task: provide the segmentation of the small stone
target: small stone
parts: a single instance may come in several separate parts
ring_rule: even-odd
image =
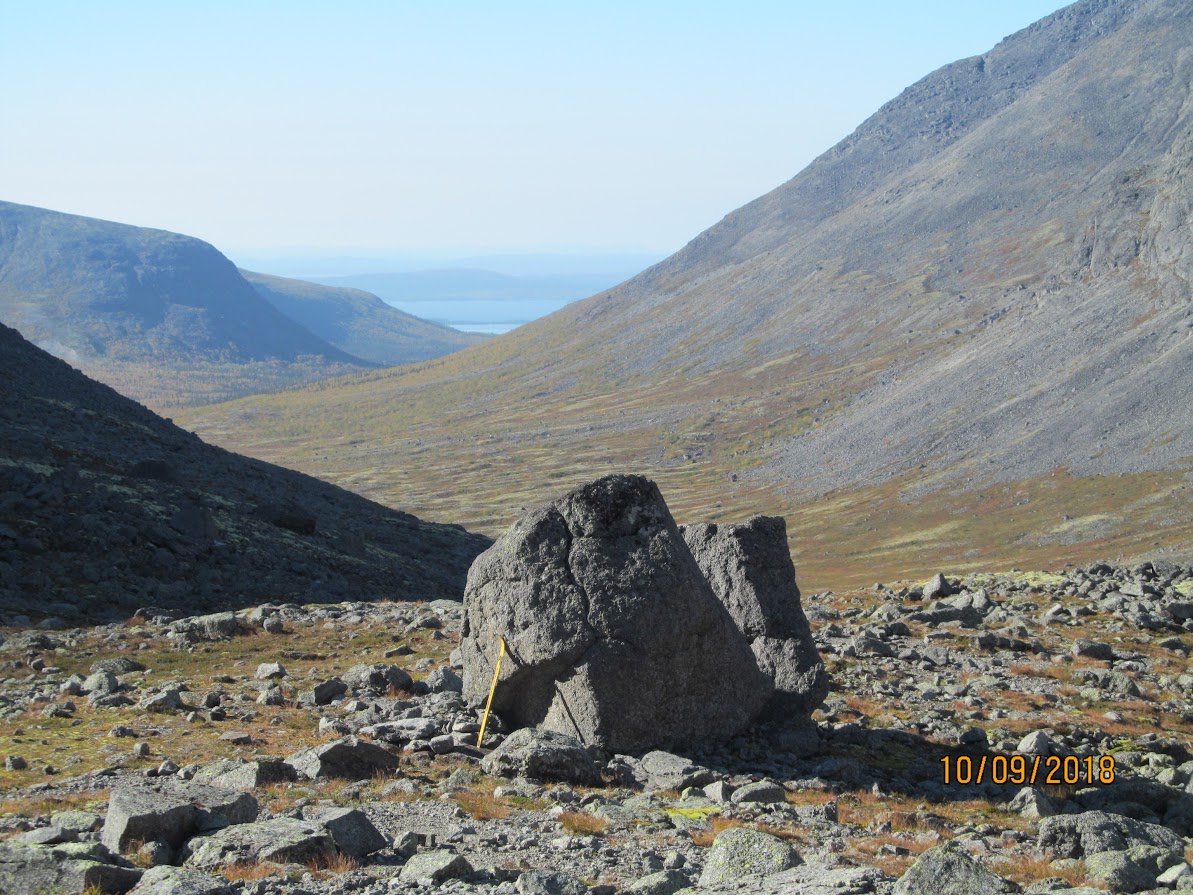
[[[730,800],[733,804],[752,803],[772,804],[785,802],[786,792],[780,784],[770,780],[761,780],[742,786],[733,792]]]
[[[399,878],[402,883],[429,883],[437,885],[448,879],[459,879],[472,874],[472,867],[464,857],[447,850],[439,849],[413,855],[403,867]]]
[[[256,670],[255,679],[259,680],[278,679],[286,677],[287,673],[284,667],[278,662],[260,663]]]

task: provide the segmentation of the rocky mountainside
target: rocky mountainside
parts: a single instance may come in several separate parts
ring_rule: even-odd
[[[528,502],[612,467],[645,471],[665,486],[682,518],[734,519],[756,511],[786,515],[802,568],[819,584],[921,573],[943,562],[1036,563],[1189,548],[1193,533],[1185,519],[1187,458],[1193,456],[1193,321],[1188,244],[1193,143],[1193,7],[1179,0],[1081,0],[1001,42],[986,54],[949,65],[914,84],[786,184],[731,214],[674,255],[628,282],[461,356],[331,389],[249,401],[248,406],[190,414],[187,421],[215,440],[347,482],[383,462],[389,480],[369,479],[370,493],[383,500],[417,462],[424,487],[413,496],[423,512],[497,529]],[[332,452],[282,435],[332,418],[372,447],[337,446]],[[397,408],[418,436],[401,437]],[[443,494],[448,475],[461,497]]]
[[[21,614],[125,618],[138,607],[155,606],[175,613],[247,606],[267,600],[303,602],[360,598],[461,597],[467,567],[490,542],[453,526],[435,525],[381,506],[316,479],[213,447],[27,342],[13,329],[0,326],[0,591],[0,609]]]
[[[329,286],[241,270],[240,274],[275,308],[339,349],[371,363],[389,366],[431,359],[484,341],[485,335],[463,332],[413,316],[387,304],[375,295],[358,289]]]
[[[371,297],[280,279],[250,283],[218,249],[193,237],[0,202],[0,321],[17,329],[31,341],[128,395],[158,407],[217,400],[286,387],[334,375],[365,371],[377,365],[417,360],[465,347],[477,339],[411,318]],[[349,346],[362,348],[370,358],[354,354]]]

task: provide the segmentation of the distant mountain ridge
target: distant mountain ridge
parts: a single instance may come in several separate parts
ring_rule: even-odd
[[[1193,206],[1193,5],[1180,0],[1080,0],[1001,42],[987,53],[946,66],[914,84],[787,183],[727,216],[676,254],[631,280],[463,355],[314,392],[260,399],[191,417],[201,432],[304,469],[313,462],[310,445],[276,438],[269,413],[292,431],[331,418],[374,446],[366,461],[387,471],[368,485],[381,498],[420,463],[416,503],[425,512],[497,529],[518,506],[613,467],[649,473],[683,521],[761,511],[782,513],[812,579],[928,572],[943,564],[1035,563],[1172,549],[1193,553],[1186,475],[1193,460],[1193,253],[1189,240]],[[319,468],[334,480],[353,481],[366,457],[346,448],[319,454]],[[373,411],[397,398],[419,443],[400,437],[397,418]],[[443,493],[449,477],[460,496]]]
[[[476,338],[414,319],[370,296],[354,295],[271,278],[268,288],[272,302],[261,295],[261,279],[251,284],[226,257],[206,242],[178,234],[0,202],[0,320],[17,328],[33,342],[137,398],[161,405],[193,403],[290,386],[336,374],[367,371],[377,365],[421,360],[476,343]],[[305,324],[277,307],[278,303],[307,318]],[[371,355],[366,359],[351,352],[354,345]]]
[[[412,315],[393,307],[374,294],[360,289],[332,286],[241,270],[240,274],[275,308],[338,348],[370,363],[387,366],[428,360],[484,341],[484,335],[462,332]]]

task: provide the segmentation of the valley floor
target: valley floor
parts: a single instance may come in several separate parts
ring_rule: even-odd
[[[0,874],[14,893],[18,861],[54,849],[63,868],[110,837],[117,793],[135,785],[208,783],[251,792],[264,834],[293,819],[316,833],[333,808],[358,808],[389,845],[361,855],[268,851],[277,841],[250,846],[213,864],[197,857],[218,834],[209,830],[175,851],[133,841],[125,847],[128,869],[183,862],[211,892],[384,895],[407,888],[461,893],[674,892],[705,877],[700,891],[929,893],[930,879],[962,869],[988,885],[1047,892],[1078,885],[1119,892],[1189,887],[1193,872],[1193,675],[1187,666],[1193,638],[1193,568],[1156,563],[1127,568],[1097,565],[1060,574],[971,575],[959,581],[805,595],[804,605],[832,679],[832,693],[814,717],[818,747],[809,756],[784,729],[755,728],[723,745],[694,744],[684,757],[605,757],[602,786],[493,777],[478,762],[476,713],[459,699],[449,657],[460,637],[461,610],[452,601],[287,605],[193,620],[143,613],[125,623],[67,630],[60,622],[7,618],[0,645],[0,754],[8,756],[0,789]],[[397,759],[396,770],[360,769],[342,776],[275,777],[284,756],[351,736],[382,746]],[[748,828],[777,838],[790,869],[762,864],[765,880],[738,872],[708,876],[726,830]]]

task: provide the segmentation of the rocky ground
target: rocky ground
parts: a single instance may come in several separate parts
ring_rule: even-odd
[[[804,607],[833,680],[811,743],[778,725],[756,728],[725,745],[635,756],[597,755],[557,738],[512,734],[491,721],[484,757],[474,746],[479,718],[461,699],[451,657],[460,636],[461,608],[454,602],[260,606],[250,612],[181,619],[151,609],[120,623],[72,629],[56,618],[0,617],[0,755],[8,756],[0,784],[0,891],[119,891],[283,895],[417,891],[496,893],[672,892],[883,893],[1193,890],[1193,752],[1193,677],[1186,660],[1193,641],[1193,568],[1155,563],[1129,568],[1102,565],[1056,573],[986,575],[804,597]]]

